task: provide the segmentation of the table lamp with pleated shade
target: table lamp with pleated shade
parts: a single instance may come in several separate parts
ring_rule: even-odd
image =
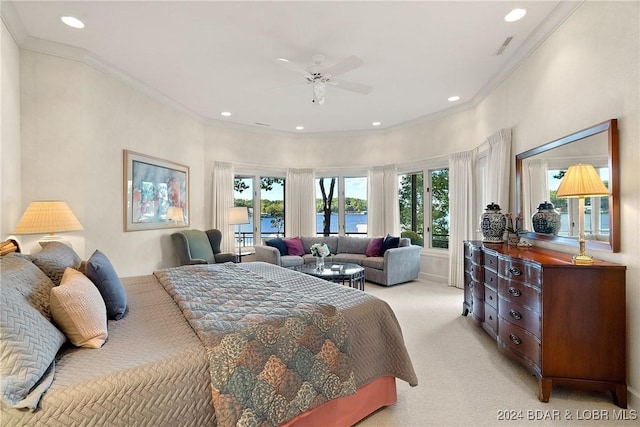
[[[55,234],[56,233],[84,230],[82,226],[76,217],[64,201],[35,201],[30,203],[20,220],[14,231],[14,234],[48,234],[38,242],[59,241],[63,239]]]
[[[594,167],[588,164],[577,164],[569,167],[560,183],[555,196],[562,198],[578,198],[579,202],[579,253],[573,257],[574,264],[583,265],[588,265],[593,264],[593,259],[589,256],[585,254],[584,215],[584,197],[609,196],[609,191],[603,183]]]

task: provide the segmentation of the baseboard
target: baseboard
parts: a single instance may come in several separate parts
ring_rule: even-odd
[[[634,389],[630,387],[627,387],[627,391],[628,393],[627,398],[628,402],[628,409],[633,409],[637,411],[640,411],[640,391]]]

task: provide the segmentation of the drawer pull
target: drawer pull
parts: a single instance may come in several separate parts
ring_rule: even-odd
[[[521,270],[519,268],[515,267],[510,267],[509,270],[509,272],[516,276],[518,276],[522,274]]]
[[[509,337],[512,342],[517,345],[520,345],[522,342],[520,338],[516,335],[512,333],[510,333]]]
[[[522,318],[522,314],[517,311],[513,309],[510,309],[509,314],[511,317],[517,320],[521,320]]]
[[[518,289],[511,287],[510,286],[508,290],[511,295],[517,297],[521,296],[521,291]]]
[[[491,300],[493,300],[493,296],[491,295],[489,295],[488,299]]]

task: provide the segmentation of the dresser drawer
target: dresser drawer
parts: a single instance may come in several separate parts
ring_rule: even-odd
[[[498,327],[498,334],[501,341],[510,349],[521,354],[539,366],[540,366],[540,343],[535,336],[503,319],[504,318],[499,318]]]
[[[483,253],[481,248],[474,246],[470,244],[465,244],[464,249],[464,253],[466,258],[467,257],[477,264],[481,264],[482,263],[482,259]]]
[[[498,285],[498,277],[497,272],[493,271],[489,269],[485,268],[484,273],[484,283],[490,286],[495,289],[497,289]]]
[[[493,329],[494,333],[498,331],[498,317],[496,309],[487,304],[485,304],[485,310],[484,317],[485,315],[484,321]]]
[[[498,308],[498,300],[497,291],[487,286],[485,286],[484,294],[485,296],[485,303],[496,309]]]
[[[465,257],[464,262],[464,271],[466,272],[470,272],[472,267],[472,262],[470,258]]]
[[[520,327],[528,331],[539,338],[541,337],[541,325],[539,313],[530,310],[519,305],[500,298],[498,311],[501,318],[508,321],[512,324]]]
[[[485,253],[484,256],[484,263],[485,267],[497,272],[498,270],[498,256],[493,254],[489,254]]]
[[[507,279],[521,282],[525,282],[534,286],[541,287],[541,270],[539,265],[521,261],[521,260],[508,258],[510,259],[500,259],[499,264],[498,271],[501,276]]]
[[[541,311],[541,297],[538,289],[516,281],[508,280],[500,276],[498,282],[498,293],[500,298],[517,303],[534,311],[540,313]]]
[[[482,266],[473,264],[471,267],[471,276],[474,281],[480,282],[484,282],[484,269]]]

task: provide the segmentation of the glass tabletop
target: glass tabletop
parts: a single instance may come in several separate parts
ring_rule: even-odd
[[[354,263],[348,263],[326,262],[322,270],[317,269],[315,263],[306,264],[293,267],[292,269],[307,274],[324,278],[331,277],[350,276],[364,271],[364,268]]]

